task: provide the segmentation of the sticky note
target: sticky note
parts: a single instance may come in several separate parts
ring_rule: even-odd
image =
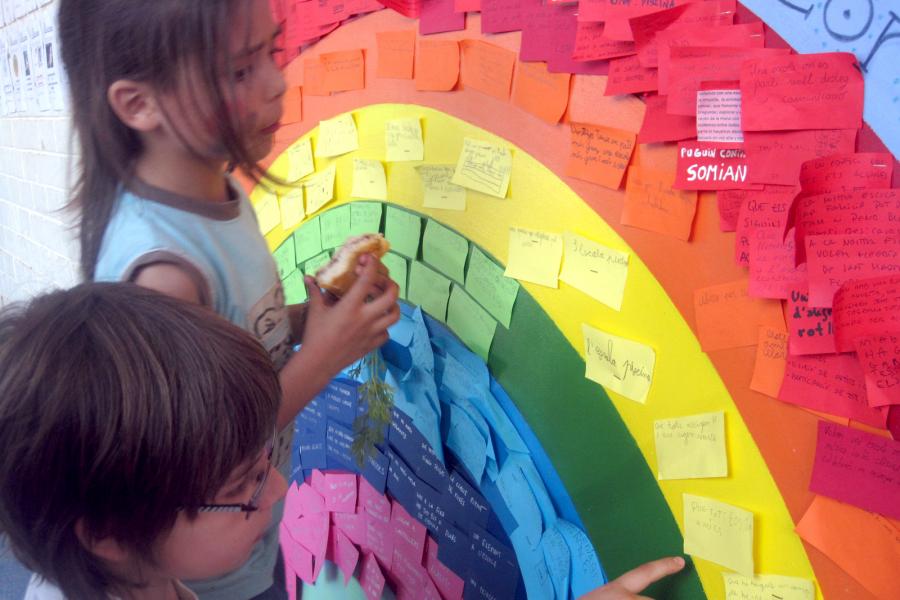
[[[697,192],[693,190],[677,190],[672,187],[674,180],[674,172],[635,166],[628,168],[625,199],[621,219],[623,224],[671,236],[686,241],[690,239],[697,203]]]
[[[841,286],[834,296],[833,307],[833,315],[835,334],[835,344],[839,352],[853,351],[853,340],[858,337],[881,334],[886,330],[900,331],[900,275],[887,275],[883,276],[848,281]]]
[[[775,598],[782,600],[815,600],[815,587],[812,581],[793,577],[774,575],[760,575],[749,577],[734,573],[722,573],[725,587],[725,600],[771,600]]]
[[[286,188],[280,196],[279,200],[281,224],[285,230],[290,230],[300,223],[305,215],[303,199],[303,187]]]
[[[364,57],[362,49],[355,49],[320,54],[319,58],[324,70],[324,88],[330,92],[335,92],[364,89]]]
[[[744,147],[748,156],[749,164],[748,178],[750,182],[787,185],[797,184],[801,164],[810,159],[833,154],[854,152],[857,129],[837,129],[832,130],[779,131],[769,132],[744,132]]]
[[[328,157],[337,156],[359,149],[358,134],[352,113],[346,113],[332,119],[320,121],[317,141],[315,152],[315,157]]]
[[[732,569],[745,576],[753,576],[753,538],[754,526],[752,513],[738,507],[719,501],[689,494],[683,494],[684,510],[684,552]]]
[[[307,137],[295,143],[287,150],[288,164],[287,182],[294,182],[308,175],[314,171],[314,164],[310,137]]]
[[[443,274],[458,282],[462,283],[465,278],[465,266],[469,247],[468,242],[464,237],[435,221],[429,219],[426,224],[422,247],[423,260]]]
[[[377,77],[382,78],[412,79],[415,53],[416,32],[412,30],[407,31],[382,31],[376,32],[377,55],[377,66],[376,71]]]
[[[346,535],[339,531],[333,531],[332,536],[334,550],[333,553],[334,560],[344,576],[344,584],[346,585],[354,573],[359,557],[359,552],[351,540]]]
[[[322,213],[319,217],[320,221],[321,237],[322,247],[327,249],[341,246],[350,234],[351,209],[350,205],[345,204]]]
[[[849,191],[859,189],[890,189],[893,170],[893,159],[889,153],[870,153],[857,153],[835,154],[806,161],[801,165],[799,180],[804,194],[816,194],[834,191]]]
[[[423,205],[427,208],[432,208],[461,211],[466,209],[466,188],[455,184],[451,180],[455,171],[455,165],[419,165],[416,169],[422,181],[424,189]]]
[[[630,41],[615,40],[604,36],[604,24],[597,22],[578,21],[577,25],[572,58],[578,61],[605,60],[635,54],[635,44]]]
[[[458,12],[454,10],[454,0],[433,0],[429,2],[423,2],[422,9],[419,21],[419,32],[422,36],[445,32],[465,30],[466,16],[465,12]]]
[[[512,227],[509,231],[509,252],[505,276],[554,288],[558,288],[558,278],[564,245],[562,236],[557,234],[521,228]]]
[[[624,293],[628,270],[628,254],[605,246],[571,232],[565,232],[564,237],[565,244],[563,266],[558,278],[616,310],[620,310]]]
[[[267,193],[264,197],[255,203],[254,206],[260,230],[264,236],[280,224],[280,209],[277,195],[274,193]]]
[[[389,271],[390,278],[399,286],[399,297],[403,299],[407,299],[407,287],[408,265],[407,260],[401,256],[392,252],[389,252],[382,257],[381,262]]]
[[[598,75],[576,75],[572,77],[571,92],[567,113],[569,122],[582,123],[610,127],[621,130],[636,133],[640,130],[646,109],[644,103],[635,96],[612,97],[608,93],[609,78]]]
[[[308,299],[308,295],[303,278],[303,272],[299,269],[294,269],[283,281],[283,286],[286,304],[299,304],[304,302]]]
[[[694,297],[696,328],[702,349],[706,352],[728,348],[754,345],[758,340],[758,325],[768,325],[778,329],[784,329],[784,322],[779,301],[753,298],[748,295],[748,283],[745,279],[733,282],[695,290]]]
[[[350,235],[356,236],[367,233],[379,233],[380,227],[383,211],[383,205],[376,202],[354,202],[350,204],[351,216]]]
[[[296,266],[294,241],[293,237],[289,237],[286,241],[279,246],[273,253],[273,257],[277,266],[279,279],[283,279],[293,271],[295,270]]]
[[[586,324],[582,324],[585,347],[586,377],[630,399],[641,403],[645,402],[652,382],[655,359],[655,351],[646,345],[601,331]]]
[[[454,285],[450,295],[447,320],[448,325],[470,349],[487,361],[497,324],[496,320],[467,294],[461,287]]]
[[[809,284],[809,301],[811,305],[821,307],[832,307],[834,293],[849,279],[863,279],[874,277],[891,269],[900,255],[900,237],[888,235],[806,235],[804,241],[806,249],[807,269]]]
[[[834,322],[831,308],[817,307],[810,304],[804,283],[791,288],[784,306],[784,310],[788,332],[788,347],[791,355],[801,355],[831,353],[835,352]]]
[[[481,40],[465,39],[460,42],[462,67],[460,77],[460,81],[464,87],[476,90],[504,101],[508,100],[514,67],[517,53]]]
[[[460,65],[460,53],[458,43],[454,40],[420,40],[415,57],[415,90],[420,91],[451,91],[456,85],[459,77]]]
[[[753,297],[783,299],[788,297],[792,290],[799,285],[806,285],[807,277],[805,264],[797,267],[794,263],[796,253],[794,236],[789,234],[785,237],[782,231],[774,228],[750,229],[749,238],[749,250],[750,260],[748,293]]]
[[[359,583],[362,588],[367,600],[379,600],[382,596],[385,584],[385,578],[374,555],[370,553],[366,553],[362,560],[362,565],[359,579]]]
[[[421,306],[423,310],[433,317],[445,322],[450,292],[450,280],[418,261],[412,261],[409,273],[408,291],[407,295],[410,302]]]
[[[788,216],[792,202],[799,189],[796,185],[788,186],[765,185],[762,190],[748,190],[744,192],[742,204],[739,208],[737,221],[735,229],[736,232],[734,250],[735,263],[745,266],[750,265],[751,249],[751,238],[754,233],[763,230],[777,234],[771,241],[783,239],[788,228],[787,223]],[[793,258],[789,261],[791,265],[795,262]]]
[[[725,442],[724,411],[713,412],[676,418],[656,420],[654,424],[654,432],[659,480],[724,477],[728,475],[728,468]]]
[[[282,98],[282,105],[283,109],[282,113],[281,124],[284,125],[296,123],[302,121],[302,92],[300,86],[292,86],[286,90]]]
[[[512,167],[512,154],[508,148],[492,144],[488,142],[464,137],[464,146],[458,160],[454,174],[451,181],[455,184],[500,198],[506,198]]]
[[[467,292],[487,310],[490,314],[507,328],[510,326],[512,311],[521,285],[516,280],[504,276],[504,270],[487,256],[478,248],[473,246],[466,275],[465,286]]]
[[[628,56],[620,58],[616,58],[609,61],[609,70],[607,83],[605,91],[605,95],[611,96],[656,91],[658,87],[658,74],[656,69],[644,67],[636,56]]]
[[[670,114],[666,109],[666,97],[655,94],[649,94],[644,97],[645,107],[645,116],[638,134],[638,139],[641,144],[676,141],[696,137],[696,120],[694,116]]]
[[[303,263],[303,270],[305,274],[313,276],[315,275],[316,271],[330,261],[330,253],[326,250]]]
[[[294,233],[296,256],[297,263],[300,264],[320,253],[323,249],[322,244],[319,217],[315,217],[309,221]]]
[[[424,159],[424,143],[422,137],[422,131],[420,122],[418,118],[401,119],[391,120],[386,123],[385,135],[386,151],[386,158],[387,162],[408,161],[420,161]]]
[[[854,338],[854,345],[857,357],[864,370],[868,404],[874,407],[900,404],[900,331],[895,331]]]
[[[381,161],[365,159],[353,159],[353,184],[351,194],[352,197],[361,198],[368,198],[382,200],[387,200],[387,185],[385,173],[383,165]]]
[[[618,189],[629,163],[635,143],[635,137],[633,133],[607,127],[585,124],[572,123],[570,153],[565,169],[566,175],[599,184],[612,189]]]
[[[512,101],[517,106],[546,122],[553,125],[559,122],[566,110],[569,100],[570,73],[550,73],[545,63],[541,62],[520,62],[517,67],[517,73],[513,89]]]
[[[334,191],[334,185],[336,173],[336,164],[331,164],[325,169],[311,176],[304,182],[304,187],[306,198],[306,214],[312,214],[316,212],[333,199]]]
[[[678,143],[675,188],[682,189],[712,190],[748,188],[755,185],[748,182],[749,163],[741,143],[684,141]]]
[[[398,253],[413,259],[417,258],[422,225],[421,219],[418,215],[387,205],[385,221],[385,237],[390,243],[392,249]]]
[[[571,590],[573,595],[578,598],[606,582],[596,551],[588,536],[582,529],[560,518],[555,525],[563,536],[570,551],[572,568],[571,579]]]
[[[330,93],[325,86],[324,79],[324,66],[321,62],[318,57],[313,57],[309,58],[305,58],[303,62],[304,68],[303,83],[304,81],[303,89],[305,94],[311,96],[329,96]]]
[[[750,385],[750,389],[764,394],[777,399],[784,375],[788,344],[788,334],[782,330],[764,325],[759,327],[759,335],[754,370]]]

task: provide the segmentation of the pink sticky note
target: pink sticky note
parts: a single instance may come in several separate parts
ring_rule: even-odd
[[[892,405],[900,405],[900,331],[894,331],[875,335],[855,338],[854,343],[857,356],[865,372],[867,395],[869,405],[876,407]]]
[[[784,299],[788,297],[791,291],[799,285],[806,285],[806,264],[796,266],[794,260],[795,255],[794,240],[791,234],[785,240],[780,230],[768,228],[751,230],[750,235],[750,252],[749,279],[748,294],[754,297]]]
[[[896,265],[900,262],[900,236],[872,235],[806,235],[805,246],[808,271],[810,303],[816,306],[832,307],[834,294],[843,283],[852,279],[863,279],[877,276],[896,269]]]
[[[890,275],[878,277],[848,281],[841,286],[835,295],[833,304],[834,316],[835,341],[838,352],[849,352],[854,350],[853,342],[855,338],[875,335],[889,331],[900,331],[900,275]]]
[[[359,545],[365,545],[366,541],[366,517],[364,511],[360,511],[356,513],[332,513],[331,517],[333,525],[348,537],[350,540]]]
[[[391,525],[393,532],[395,553],[400,552],[409,560],[416,563],[421,563],[424,553],[427,530],[425,526],[409,514],[397,501],[392,502]]]
[[[604,25],[600,23],[578,22],[577,26],[572,58],[577,61],[604,60],[625,56],[632,55],[636,52],[633,43],[609,39],[603,35]]]
[[[456,12],[453,0],[431,0],[423,4],[419,21],[419,35],[426,35],[447,32],[464,30],[466,25],[466,12]]]
[[[279,530],[279,537],[281,541],[281,546],[285,561],[297,575],[304,581],[308,583],[314,583],[313,572],[313,555],[301,545],[297,543],[289,533],[283,524]]]
[[[282,521],[291,521],[297,518],[303,514],[303,509],[298,486],[296,481],[292,481],[286,493],[283,517]]]
[[[324,476],[323,490],[321,490],[324,500],[326,510],[334,512],[349,513],[355,513],[357,501],[357,476],[354,474],[342,473],[329,473]]]
[[[386,523],[390,521],[391,507],[390,501],[373,487],[364,478],[359,481],[359,493],[358,504],[367,513]]]
[[[900,442],[826,421],[819,421],[816,453],[810,485],[810,491],[892,518],[900,518],[900,482],[897,475],[900,471]]]
[[[735,248],[735,262],[741,265],[748,266],[751,260],[750,235],[751,231],[764,229],[775,230],[780,235],[784,234],[785,229],[791,204],[798,190],[797,186],[765,186],[763,190],[747,190],[743,195],[744,200],[739,210],[739,214],[736,225]]]
[[[438,556],[438,544],[430,535],[427,539],[426,549],[425,564],[427,572],[445,600],[457,600],[462,598],[465,581],[439,561]]]
[[[322,512],[318,513],[305,515],[287,525],[288,532],[295,541],[317,556],[321,555],[324,556],[326,550],[330,525],[329,517],[328,513]]]
[[[481,0],[481,22],[482,33],[498,33],[522,30],[525,20],[525,13],[534,7],[540,5],[540,0]]]
[[[785,318],[789,334],[789,354],[794,355],[824,354],[836,352],[831,308],[810,305],[805,284],[800,283],[790,290],[787,300],[784,306]]]
[[[380,600],[385,584],[385,578],[375,558],[372,554],[366,553],[362,560],[362,569],[359,582],[368,600]]]
[[[744,142],[750,165],[749,178],[752,182],[785,185],[793,185],[798,183],[801,164],[806,160],[838,153],[853,153],[856,137],[856,128],[842,130],[815,130],[768,132],[744,132]]]
[[[658,66],[658,53],[657,34],[670,27],[690,24],[719,26],[732,24],[735,12],[735,0],[713,0],[706,2],[697,2],[641,16],[629,18],[629,22],[636,46],[638,56],[644,66],[649,68]]]
[[[743,204],[748,194],[755,193],[751,190],[721,190],[717,192],[717,202],[720,219],[720,230],[724,232],[732,232],[736,230],[740,208]]]
[[[359,552],[351,540],[345,535],[339,531],[332,531],[333,547],[333,552],[334,560],[344,575],[345,586],[353,575],[359,558]]]
[[[803,194],[818,194],[835,191],[848,191],[862,189],[890,189],[893,170],[893,159],[889,153],[846,153],[826,156],[809,160],[802,164],[799,177]]]
[[[610,60],[607,84],[604,95],[618,95],[656,91],[658,86],[658,78],[656,69],[642,67],[636,56],[627,56]],[[665,98],[661,96],[663,108],[665,105]],[[695,131],[692,127],[690,135],[694,135]]]
[[[412,561],[402,552],[395,548],[391,568],[391,573],[392,579],[398,583],[398,587],[406,593],[401,595],[416,599],[421,592],[425,581],[428,577],[427,573],[420,562]]]
[[[376,555],[379,560],[386,569],[390,570],[393,558],[393,542],[394,538],[389,521],[382,521],[370,514],[366,515],[366,548]]]
[[[638,136],[638,142],[642,144],[675,141],[696,137],[696,120],[694,116],[673,115],[666,112],[666,97],[654,94],[644,97],[646,108],[644,120]]]
[[[288,596],[288,600],[297,600],[297,575],[287,560],[284,560],[284,572],[286,589]]]
[[[325,512],[325,500],[321,493],[309,484],[305,482],[298,487],[298,498],[302,516]],[[312,480],[315,482],[318,471],[314,471]],[[321,474],[319,475],[324,478]]]

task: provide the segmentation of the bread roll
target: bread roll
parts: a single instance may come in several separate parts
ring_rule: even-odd
[[[379,232],[349,237],[340,248],[336,250],[331,260],[316,272],[315,279],[320,287],[339,297],[346,293],[357,279],[356,268],[360,256],[364,254],[371,254],[379,259],[390,249],[390,245]]]

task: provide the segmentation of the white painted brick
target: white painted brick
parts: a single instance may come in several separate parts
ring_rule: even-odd
[[[70,138],[73,130],[70,117],[56,118],[52,122],[52,126],[54,137],[54,151],[61,154],[69,154],[72,147],[69,143],[74,144],[75,140]]]

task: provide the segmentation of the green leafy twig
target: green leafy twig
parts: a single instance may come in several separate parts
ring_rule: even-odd
[[[374,455],[375,445],[383,442],[386,428],[390,423],[392,410],[394,403],[394,389],[384,381],[382,374],[384,367],[379,350],[373,350],[350,371],[351,377],[358,380],[365,365],[368,379],[358,387],[359,401],[366,403],[366,410],[355,418],[353,424],[354,438],[351,448],[352,454],[358,466],[362,468],[367,457]]]

